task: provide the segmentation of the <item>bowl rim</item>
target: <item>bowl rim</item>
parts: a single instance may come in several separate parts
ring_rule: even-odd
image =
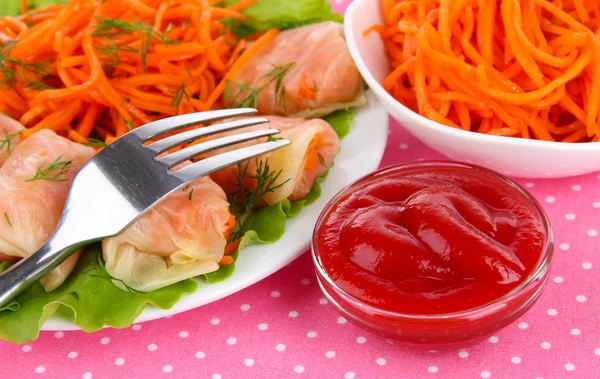
[[[496,307],[517,297],[526,290],[535,286],[538,281],[544,281],[549,273],[550,266],[554,251],[554,238],[553,229],[548,216],[541,205],[527,190],[511,179],[499,173],[481,166],[467,163],[438,160],[400,163],[385,167],[364,176],[347,185],[332,198],[323,209],[314,227],[311,242],[311,256],[319,277],[341,295],[373,313],[388,317],[415,320],[442,321],[452,319],[470,319],[474,316],[483,314],[494,313]],[[490,302],[477,307],[455,312],[435,314],[400,313],[379,308],[363,301],[350,294],[338,286],[329,275],[321,263],[319,256],[317,241],[320,227],[329,212],[348,191],[364,182],[371,183],[373,179],[394,172],[417,168],[437,168],[435,167],[452,168],[459,168],[473,170],[501,181],[515,189],[528,200],[538,214],[543,225],[546,235],[541,256],[536,267],[527,278],[511,291],[504,295]]]
[[[411,110],[405,106],[388,93],[370,71],[361,54],[357,42],[356,38],[363,35],[355,34],[355,20],[360,14],[360,10],[362,6],[376,7],[380,7],[380,0],[354,0],[349,6],[346,11],[344,25],[346,41],[353,59],[362,76],[373,91],[380,98],[384,104],[388,104],[394,107],[396,111],[410,118],[410,121],[421,124],[438,132],[450,135],[455,138],[466,139],[474,139],[482,141],[514,147],[515,146],[524,146],[555,149],[567,152],[600,151],[600,143],[591,142],[585,143],[566,143],[555,141],[547,141],[500,136],[484,134],[454,128],[438,123],[423,116]]]

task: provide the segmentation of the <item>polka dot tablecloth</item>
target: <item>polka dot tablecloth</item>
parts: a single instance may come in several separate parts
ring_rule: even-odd
[[[535,306],[518,321],[481,343],[458,350],[417,352],[388,342],[365,332],[345,320],[325,300],[316,283],[312,263],[307,252],[289,266],[254,286],[213,304],[170,318],[135,325],[125,330],[103,330],[94,334],[79,332],[43,332],[38,340],[24,345],[16,345],[0,342],[0,378],[204,378],[208,379],[249,378],[424,378],[600,378],[600,225],[600,175],[593,175],[557,180],[517,180],[531,191],[547,210],[555,230],[556,249],[547,288]],[[420,143],[392,121],[388,143],[382,166],[405,161],[443,158]],[[341,12],[346,4],[337,0],[335,5]]]

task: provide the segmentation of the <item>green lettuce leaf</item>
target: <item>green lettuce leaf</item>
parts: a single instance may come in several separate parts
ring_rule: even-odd
[[[260,0],[242,12],[250,19],[246,21],[231,20],[228,26],[231,30],[239,36],[243,37],[259,31],[263,31],[275,28],[284,30],[294,28],[305,25],[326,21],[330,21],[343,22],[343,17],[339,14],[333,12],[331,4],[329,0]],[[226,0],[224,4],[226,6],[237,3],[240,0]]]
[[[336,132],[341,139],[348,135],[350,131],[352,121],[354,118],[355,114],[353,109],[344,109],[335,112],[330,115],[325,117],[324,120],[328,122]]]
[[[0,339],[16,343],[23,343],[37,338],[42,324],[61,307],[68,308],[78,326],[86,332],[93,332],[99,330],[105,325],[117,328],[129,327],[141,313],[148,303],[163,309],[170,309],[184,294],[194,292],[198,284],[193,280],[189,279],[149,293],[131,293],[123,291],[112,284],[98,264],[97,255],[100,251],[100,245],[93,245],[86,249],[73,272],[59,288],[49,293],[45,292],[41,284],[37,283],[15,300],[17,305],[0,311]]]
[[[14,17],[20,15],[20,0],[2,0],[0,3],[0,17],[9,16]],[[28,0],[28,9],[32,10],[41,7],[59,4],[63,4],[68,2],[68,0]]]

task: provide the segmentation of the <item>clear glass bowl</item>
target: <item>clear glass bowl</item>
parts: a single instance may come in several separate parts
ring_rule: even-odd
[[[463,345],[467,342],[473,342],[486,337],[507,326],[528,311],[542,293],[547,281],[551,259],[553,254],[553,235],[551,225],[545,212],[538,202],[524,189],[512,180],[500,174],[478,166],[460,163],[435,161],[401,164],[379,170],[364,177],[345,187],[327,204],[316,223],[312,241],[312,255],[319,284],[324,294],[331,304],[346,318],[355,324],[369,331],[385,338],[423,347],[458,344]],[[387,311],[365,303],[342,290],[329,276],[320,259],[317,240],[319,230],[326,216],[335,204],[345,195],[375,178],[392,174],[400,174],[405,170],[413,170],[418,169],[431,170],[437,167],[450,168],[464,168],[477,171],[517,189],[531,204],[538,212],[546,233],[543,251],[536,267],[524,281],[512,291],[498,299],[479,307],[459,312],[433,315],[406,314]]]

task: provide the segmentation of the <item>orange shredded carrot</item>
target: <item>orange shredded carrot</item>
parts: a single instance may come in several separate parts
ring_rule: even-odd
[[[0,17],[0,43],[10,42],[10,48],[4,48],[3,54],[20,64],[7,63],[0,76],[0,106],[3,111],[20,120],[28,129],[25,136],[47,127],[76,142],[83,142],[96,133],[108,143],[133,128],[158,119],[181,113],[205,111],[222,105],[217,101],[222,95],[225,78],[233,77],[245,62],[277,34],[277,30],[267,31],[248,49],[246,39],[238,39],[225,25],[224,19],[248,19],[242,12],[257,0],[242,0],[229,7],[222,7],[219,0],[102,0],[71,0],[63,4],[28,11],[26,0],[20,0],[21,16],[17,18]]]
[[[73,130],[69,130],[68,133],[68,138],[74,141],[79,143],[84,144],[89,142],[86,138],[79,134],[77,131]]]
[[[229,265],[233,263],[234,262],[233,257],[229,256],[231,255],[226,255],[220,260],[219,264],[222,265]]]
[[[381,0],[384,24],[371,26],[364,34],[378,33],[383,43],[393,71],[383,81],[384,88],[399,101],[424,116],[446,125],[486,134],[564,142],[597,142],[600,138],[600,11],[599,2],[580,0],[549,1],[545,0],[447,0],[425,1],[403,0]]]
[[[224,255],[230,255],[234,253],[238,250],[239,245],[241,241],[241,239],[236,240],[226,245],[224,253],[226,254]]]
[[[317,99],[316,98],[317,94],[317,90],[316,83],[312,85],[312,86],[308,84],[306,77],[306,76],[303,75],[301,79],[299,95],[304,98],[311,100]]]

